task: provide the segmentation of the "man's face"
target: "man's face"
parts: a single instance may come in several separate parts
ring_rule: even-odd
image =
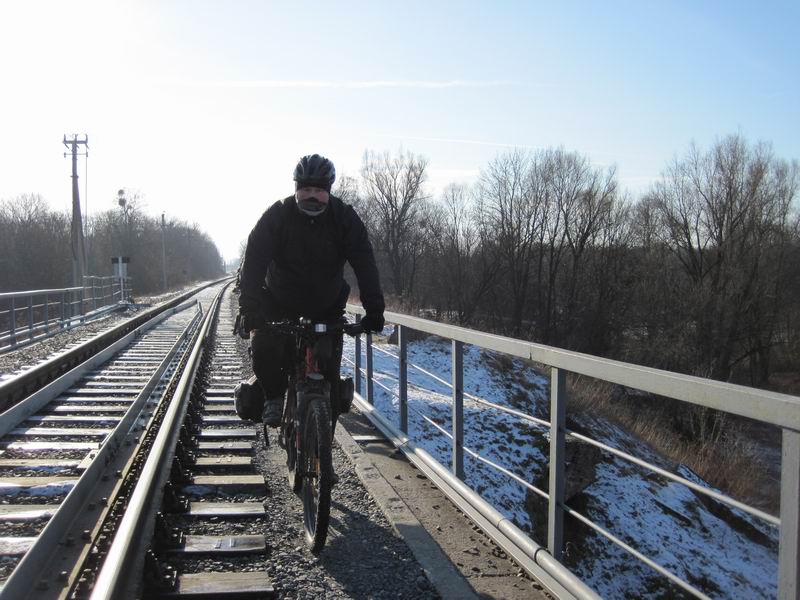
[[[323,204],[327,204],[329,201],[329,192],[324,189],[316,187],[302,187],[297,189],[295,195],[297,202],[299,202],[313,198]]]

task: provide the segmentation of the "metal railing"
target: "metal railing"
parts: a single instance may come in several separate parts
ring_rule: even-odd
[[[592,597],[597,596],[561,563],[564,547],[564,516],[569,515],[667,578],[670,582],[696,597],[708,597],[693,585],[669,571],[581,513],[567,506],[565,499],[565,440],[571,438],[593,446],[733,508],[741,510],[779,529],[778,597],[785,600],[797,598],[800,554],[800,398],[606,359],[394,313],[386,313],[387,322],[396,324],[398,331],[398,378],[399,420],[395,425],[374,408],[373,355],[372,335],[366,335],[366,398],[362,397],[362,353],[360,337],[356,339],[354,363],[357,398],[360,406],[384,433],[463,510],[522,566],[559,596]],[[780,519],[766,513],[566,427],[567,390],[565,375],[569,372],[779,426],[782,431],[782,455],[780,489]],[[464,343],[550,366],[550,422],[467,394],[472,400],[533,423],[549,434],[549,485],[547,491],[541,490],[503,467],[464,446],[463,347]],[[452,389],[452,430],[448,431],[423,414],[426,421],[448,437],[452,444],[450,469],[445,468],[408,436],[408,328],[452,340],[452,378],[449,383],[428,373]],[[548,502],[547,548],[540,546],[464,483],[464,453],[498,470]],[[358,319],[364,310],[349,304],[347,310]]]
[[[42,339],[96,317],[130,300],[132,292],[131,278],[85,276],[82,286],[69,288],[34,290],[4,293],[0,293],[0,352],[11,350]]]

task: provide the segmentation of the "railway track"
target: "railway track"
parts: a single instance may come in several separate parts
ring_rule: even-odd
[[[200,593],[207,598],[264,598],[273,596],[275,590],[265,571],[266,540],[264,535],[266,490],[264,477],[256,471],[253,461],[256,428],[240,420],[233,411],[232,388],[242,377],[242,362],[232,330],[232,297],[228,294],[222,301],[216,323],[205,322],[198,338],[205,340],[202,356],[193,352],[180,379],[175,381],[171,404],[164,413],[145,462],[136,476],[124,514],[116,526],[114,543],[108,548],[108,559],[98,572],[91,598],[118,598],[132,589],[146,598],[171,598],[194,597]],[[120,565],[137,565],[132,570],[123,569]]]
[[[17,373],[0,377],[0,411],[4,411],[54,380],[144,324],[149,322],[163,312],[171,310],[210,286],[215,286],[218,282],[204,283],[193,290],[184,293],[164,303],[141,312],[135,316],[88,339],[68,346],[58,355],[27,366],[16,366],[12,369]],[[80,333],[80,329],[76,328],[73,332]]]
[[[333,455],[342,480],[335,490],[329,546],[323,556],[315,557],[303,550],[302,505],[286,484],[285,453],[275,445],[265,448],[261,428],[237,419],[232,407],[232,388],[249,370],[245,344],[231,333],[236,300],[220,283],[143,324],[0,415],[0,580],[0,599],[165,598],[348,598],[368,596],[438,598],[405,543],[394,532],[337,447]]]
[[[84,597],[90,589],[97,560],[110,541],[109,520],[126,500],[127,484],[147,451],[147,436],[158,431],[158,415],[164,411],[191,354],[202,344],[201,328],[208,332],[212,317],[200,308],[216,307],[222,284],[199,293],[194,299],[163,312],[48,385],[28,397],[0,416],[0,576],[5,577],[0,598]],[[218,433],[200,431],[201,444],[220,438]]]

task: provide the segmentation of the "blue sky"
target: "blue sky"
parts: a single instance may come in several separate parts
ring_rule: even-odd
[[[88,212],[113,207],[117,188],[139,190],[148,212],[190,219],[210,233],[230,259],[265,206],[292,191],[291,170],[301,154],[318,151],[332,157],[340,172],[357,175],[364,149],[415,152],[429,158],[429,192],[435,196],[448,181],[472,182],[491,159],[512,147],[561,146],[587,154],[596,165],[616,165],[621,183],[636,197],[657,177],[668,160],[685,151],[692,139],[704,148],[729,132],[771,142],[780,158],[800,158],[800,44],[797,40],[800,3],[668,2],[271,2],[6,2],[0,11],[0,79],[3,83],[0,199],[38,191],[57,209],[70,206],[69,165],[60,142],[63,133],[89,133]]]

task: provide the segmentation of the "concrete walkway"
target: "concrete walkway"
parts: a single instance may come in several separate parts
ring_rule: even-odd
[[[501,549],[452,504],[446,496],[423,475],[354,408],[354,412],[340,417],[336,430],[336,440],[354,464],[358,475],[397,531],[404,539],[441,596],[447,599],[481,598],[486,599],[537,599],[552,598],[542,587],[513,563]]]

